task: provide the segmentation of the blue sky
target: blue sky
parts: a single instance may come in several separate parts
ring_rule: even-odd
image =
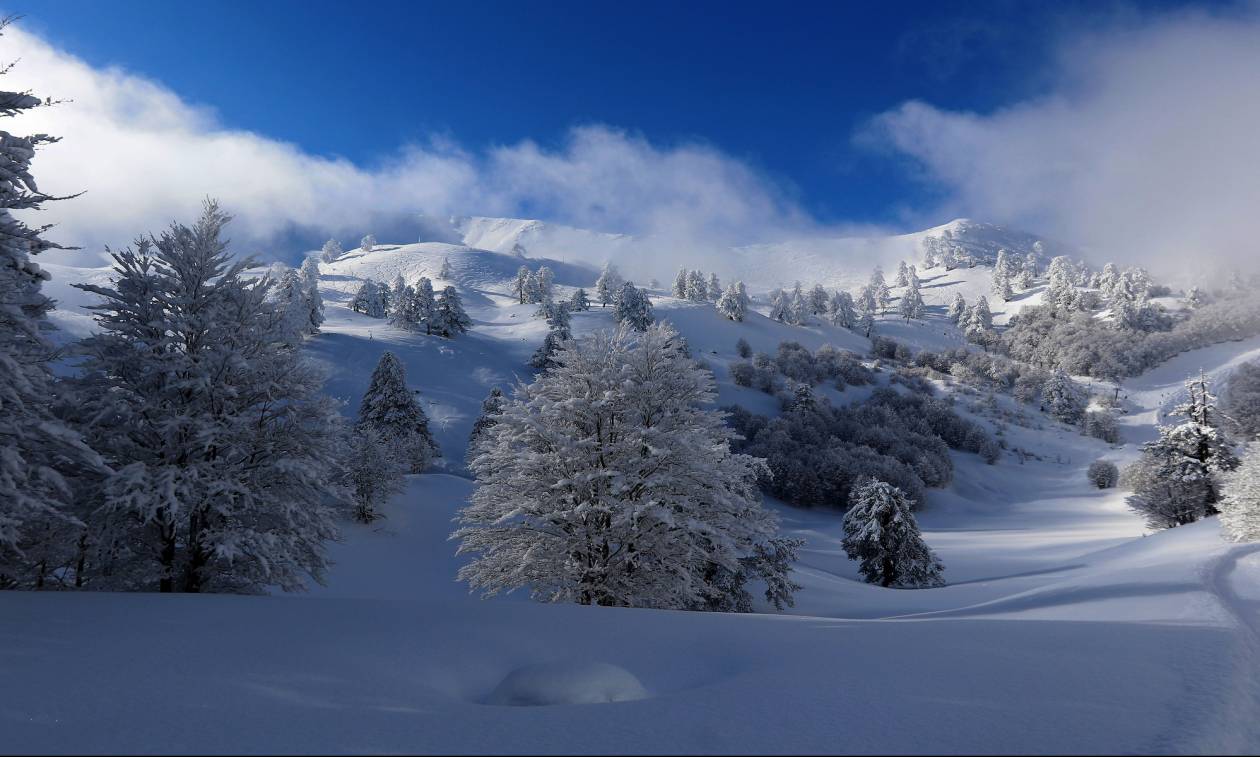
[[[765,172],[819,220],[890,222],[929,199],[931,191],[902,162],[853,144],[853,136],[870,118],[906,100],[920,98],[945,109],[986,111],[1037,92],[1055,41],[1064,31],[1125,17],[1133,8],[1096,2],[824,2],[812,3],[542,2],[340,2],[284,0],[195,3],[44,0],[9,5],[28,15],[25,26],[95,66],[116,65],[160,81],[188,100],[216,108],[225,124],[297,143],[310,152],[371,164],[401,145],[439,133],[474,148],[529,139],[552,145],[574,124],[603,123],[630,130],[657,144],[699,139]]]
[[[236,237],[266,255],[295,256],[331,235],[353,244],[365,231],[401,241],[446,233],[429,222],[463,214],[530,217],[661,239],[680,250],[827,235],[908,231],[966,216],[1048,235],[1119,260],[1188,260],[1187,253],[1232,256],[1250,249],[1260,188],[1252,167],[1260,161],[1260,0],[1116,2],[1098,0],[773,3],[553,2],[335,2],[286,0],[205,2],[10,0],[4,7],[26,17],[0,41],[0,58],[20,58],[13,84],[72,102],[24,116],[26,129],[65,137],[38,157],[37,174],[52,191],[86,193],[45,213],[68,242],[94,252],[193,213],[206,195],[218,197],[237,216]]]

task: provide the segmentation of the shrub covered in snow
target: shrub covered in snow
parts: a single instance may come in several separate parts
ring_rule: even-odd
[[[1087,477],[1091,484],[1100,489],[1114,488],[1119,480],[1119,470],[1113,462],[1105,459],[1099,459],[1091,463],[1087,470]]]

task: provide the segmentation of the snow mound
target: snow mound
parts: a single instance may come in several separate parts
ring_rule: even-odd
[[[513,706],[541,706],[571,704],[591,704],[639,700],[649,697],[648,693],[636,676],[619,666],[597,662],[558,662],[523,666],[509,673],[486,700],[485,704]]]

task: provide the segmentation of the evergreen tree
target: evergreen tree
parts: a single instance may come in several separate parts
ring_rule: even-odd
[[[553,363],[553,356],[558,350],[562,344],[572,338],[571,327],[571,322],[567,305],[545,302],[541,313],[546,317],[549,329],[543,343],[532,357],[530,363],[531,367],[541,370],[551,367]]]
[[[751,345],[742,337],[736,341],[736,352],[739,357],[746,359],[751,358],[752,354]]]
[[[437,306],[434,291],[431,280],[426,277],[422,276],[418,281],[414,290],[411,294],[410,306],[412,313],[412,318],[417,327],[423,326],[426,335],[432,335],[436,330]]]
[[[876,479],[868,479],[856,486],[851,507],[845,515],[843,547],[849,558],[860,561],[860,573],[867,582],[886,587],[916,588],[941,586],[943,566],[931,549],[923,542],[909,499],[901,489]]]
[[[596,296],[602,308],[613,303],[624,282],[616,268],[612,264],[606,263],[596,283]]]
[[[367,281],[362,284],[352,300],[351,305],[351,310],[376,318],[383,318],[386,314],[386,310],[382,295],[382,287],[375,282]]]
[[[535,275],[536,285],[536,293],[533,302],[540,302],[553,298],[554,286],[554,273],[550,267],[544,265],[540,267]]]
[[[948,317],[955,323],[964,326],[963,318],[966,314],[968,310],[968,306],[962,293],[956,292],[947,311]]]
[[[854,302],[851,294],[847,291],[839,290],[832,295],[828,308],[829,321],[835,326],[852,329],[856,324],[857,316],[854,307]]]
[[[391,293],[391,306],[389,316],[389,323],[397,328],[409,331],[417,331],[422,328],[417,309],[416,292],[412,287],[404,285],[396,286]],[[401,276],[397,282],[401,285]]]
[[[513,286],[513,292],[518,298],[518,304],[525,304],[531,273],[526,265],[521,265],[518,269]]]
[[[372,375],[369,386],[361,402],[355,429],[358,434],[375,433],[406,463],[408,473],[423,473],[440,453],[428,427],[428,419],[419,401],[407,386],[404,368],[393,352],[386,351],[382,355]]]
[[[776,288],[769,293],[770,309],[768,315],[770,319],[781,322],[789,322],[790,318],[790,302],[787,295],[782,289]]]
[[[708,295],[708,290],[707,283],[702,272],[698,270],[689,272],[687,280],[686,297],[689,301],[698,302],[703,302],[707,301]]]
[[[440,279],[449,281],[454,276],[450,263],[449,256],[443,258],[443,262],[438,275]]]
[[[319,271],[317,259],[313,257],[307,257],[304,261],[300,271],[306,317],[304,329],[307,334],[317,334],[325,319],[322,298],[318,289]]]
[[[1260,541],[1260,442],[1253,442],[1247,448],[1238,467],[1226,477],[1222,500],[1219,505],[1221,526],[1226,535],[1235,541]]]
[[[788,322],[794,325],[803,325],[808,321],[810,310],[809,304],[803,291],[801,283],[799,281],[795,283],[788,304]]]
[[[618,293],[614,304],[615,314],[619,323],[624,324],[637,331],[646,331],[653,321],[652,306],[650,301],[646,294],[634,286],[632,282],[624,282]]]
[[[570,310],[576,312],[589,311],[590,305],[585,289],[579,288],[572,294],[568,304]]]
[[[374,235],[368,234],[363,237],[360,244],[360,249],[364,252],[372,252],[375,248],[377,244],[377,241]]]
[[[1042,408],[1052,416],[1062,422],[1074,425],[1079,424],[1083,419],[1087,403],[1084,394],[1073,380],[1060,370],[1053,372],[1042,387]]]
[[[672,289],[672,293],[675,298],[683,299],[687,299],[687,294],[689,278],[689,271],[685,268],[680,268],[674,282]]]
[[[919,279],[912,273],[908,273],[907,284],[899,304],[899,312],[906,321],[913,319],[919,319],[923,317],[924,304],[919,287]]]
[[[697,609],[748,604],[739,587],[754,566],[742,560],[757,556],[757,545],[773,546],[775,516],[763,509],[756,479],[763,469],[759,460],[731,452],[733,434],[718,412],[700,408],[714,397],[711,374],[698,368],[686,355],[680,338],[667,325],[654,325],[639,333],[623,327],[614,335],[602,333],[562,349],[554,368],[518,390],[486,435],[472,466],[479,484],[460,516],[460,552],[476,555],[458,576],[488,595],[525,587],[539,600],[615,606]],[[787,580],[788,560],[766,560],[756,567],[771,572],[769,583],[782,587]]]
[[[716,305],[718,312],[730,320],[739,322],[743,321],[746,314],[745,305],[735,284],[731,284],[718,299]]]
[[[707,299],[716,302],[722,296],[723,292],[719,279],[716,273],[711,273],[708,279],[708,286]]]
[[[432,327],[432,332],[444,337],[450,338],[467,332],[471,327],[471,320],[464,310],[460,296],[454,286],[446,286],[438,296],[433,308]]]
[[[480,445],[490,429],[498,422],[498,417],[503,411],[505,400],[502,390],[495,386],[483,401],[480,414],[474,423],[469,439],[466,457],[468,464],[480,453]]]
[[[345,466],[345,485],[349,491],[352,502],[352,516],[361,523],[370,523],[382,517],[381,510],[391,497],[401,493],[404,489],[404,476],[408,471],[407,463],[390,446],[391,442],[372,430],[361,430],[351,435]]]
[[[62,199],[40,192],[30,169],[36,150],[59,139],[44,134],[22,137],[0,130],[0,587],[42,588],[55,565],[49,563],[50,551],[73,541],[83,526],[75,514],[74,479],[78,473],[104,474],[104,464],[65,423],[55,418],[50,410],[59,391],[48,365],[53,351],[46,334],[53,329],[48,314],[54,303],[41,292],[42,284],[51,277],[30,258],[48,249],[66,249],[42,237],[48,227],[29,227],[12,212],[40,209],[45,202]],[[0,91],[0,117],[14,117],[46,103],[28,92]],[[9,18],[0,21],[0,34],[13,20]]]
[[[272,269],[280,271],[275,283],[272,296],[283,330],[290,335],[291,340],[300,340],[307,332],[309,315],[300,275],[290,267],[277,265]]]
[[[808,307],[811,315],[826,315],[828,312],[828,306],[830,298],[825,289],[821,284],[817,284],[811,290],[808,296]]]
[[[114,253],[114,278],[109,286],[77,285],[102,298],[93,308],[98,331],[82,342],[84,414],[92,441],[115,471],[101,487],[101,501],[93,510],[92,535],[103,585],[116,588],[156,588],[162,592],[261,591],[270,585],[294,591],[305,588],[304,574],[320,580],[326,564],[324,543],[336,534],[328,503],[340,501],[339,460],[343,431],[335,402],[320,393],[323,376],[301,353],[268,295],[274,280],[244,276],[253,260],[233,261],[220,234],[228,219],[212,201],[193,228],[174,223],[163,235],[138,242],[139,251]]]
[[[1057,256],[1051,262],[1048,272],[1048,285],[1044,295],[1046,304],[1057,309],[1072,309],[1075,304],[1075,288],[1071,265],[1071,261],[1066,256]]]
[[[330,238],[323,246],[321,252],[321,258],[324,263],[333,263],[343,255],[344,251],[339,242],[335,239]]]
[[[1185,417],[1185,421],[1178,424],[1161,427],[1159,439],[1143,445],[1141,458],[1130,469],[1128,477],[1135,493],[1127,500],[1130,507],[1144,516],[1151,528],[1167,528],[1190,523],[1218,512],[1217,506],[1221,499],[1221,476],[1239,467],[1239,460],[1217,426],[1219,422],[1217,407],[1205,376],[1187,381],[1188,400],[1174,409],[1172,415]]]
[[[906,262],[903,260],[899,262],[894,282],[894,286],[899,287],[905,287],[908,283],[908,277],[907,279],[908,270]]]

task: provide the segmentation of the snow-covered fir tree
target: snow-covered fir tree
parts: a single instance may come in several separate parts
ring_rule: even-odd
[[[1224,533],[1235,541],[1260,541],[1260,442],[1252,442],[1246,449],[1237,468],[1226,476],[1222,499],[1219,504],[1221,526]]]
[[[960,292],[956,291],[947,311],[948,316],[955,324],[964,325],[963,318],[967,312],[968,306],[964,297]]]
[[[389,321],[392,326],[407,331],[417,331],[422,327],[416,306],[416,294],[413,288],[402,283],[401,275],[391,291],[391,305],[389,311]]]
[[[512,291],[518,298],[518,304],[526,304],[526,297],[529,286],[529,281],[532,275],[527,266],[521,265],[518,269],[513,285]]]
[[[683,299],[687,298],[688,285],[690,272],[685,267],[679,269],[672,287],[672,293],[675,298]]]
[[[571,327],[571,321],[567,304],[547,301],[542,308],[542,313],[547,321],[549,329],[543,343],[533,355],[530,362],[531,367],[541,370],[549,368],[553,365],[553,356],[560,348],[562,344],[572,338]]]
[[[715,272],[709,275],[707,287],[708,287],[707,300],[715,302],[722,296],[723,292],[719,278]]]
[[[506,400],[500,388],[494,387],[483,401],[481,407],[481,411],[472,428],[469,438],[466,458],[469,463],[479,454],[480,445],[487,433],[498,421],[498,417],[502,412]]]
[[[746,315],[746,304],[736,285],[731,283],[718,299],[716,305],[718,312],[728,319],[733,321],[742,322]]]
[[[852,498],[852,505],[845,515],[843,524],[844,536],[842,545],[849,558],[860,562],[859,571],[866,581],[885,587],[916,588],[941,586],[944,582],[942,577],[943,565],[923,540],[912,510],[912,503],[902,490],[883,481],[868,479],[856,486]]]
[[[632,282],[623,282],[614,302],[615,315],[618,322],[638,331],[645,331],[654,321],[652,305],[646,293],[634,286]]]
[[[803,325],[808,321],[810,313],[809,303],[804,293],[801,283],[799,281],[794,283],[794,287],[788,302],[788,322],[794,325]]]
[[[1043,410],[1062,422],[1074,425],[1079,424],[1084,417],[1087,401],[1083,392],[1073,380],[1062,371],[1056,371],[1051,374],[1042,387],[1041,394]]]
[[[869,312],[873,314],[877,312],[880,308],[880,304],[877,292],[871,285],[864,285],[859,289],[856,304],[858,311],[861,313]]]
[[[893,285],[897,287],[905,287],[908,283],[908,268],[906,262],[904,260],[899,261]]]
[[[590,303],[586,292],[584,288],[578,288],[571,296],[568,302],[569,309],[574,312],[583,312],[590,310]]]
[[[272,292],[272,298],[283,328],[296,340],[300,339],[308,333],[309,311],[306,304],[306,297],[299,272],[282,265],[273,266],[272,272],[279,271]]]
[[[42,237],[47,227],[30,227],[13,215],[13,211],[38,210],[45,202],[60,199],[40,191],[31,172],[31,162],[38,148],[58,140],[48,135],[22,137],[0,130],[0,588],[42,588],[56,566],[49,559],[60,544],[47,542],[46,537],[73,542],[82,525],[74,513],[76,500],[72,479],[77,472],[104,473],[105,467],[96,454],[62,422],[54,418],[49,408],[58,391],[48,365],[53,350],[45,335],[52,328],[47,316],[54,304],[41,291],[42,284],[50,278],[30,257],[61,246]],[[45,104],[29,92],[0,91],[0,117],[12,117]],[[0,34],[12,20],[0,20]]]
[[[318,332],[325,319],[322,297],[319,291],[318,283],[320,274],[318,260],[314,257],[307,257],[301,266],[300,273],[307,319],[305,326],[306,333],[313,334]]]
[[[708,289],[707,282],[702,272],[698,270],[690,271],[687,278],[686,297],[689,300],[695,302],[705,302],[708,298]]]
[[[438,275],[440,279],[449,281],[454,275],[451,266],[449,256],[443,257],[443,262]]]
[[[382,517],[381,510],[391,497],[401,493],[404,489],[404,476],[408,471],[406,460],[391,446],[393,442],[373,431],[364,429],[351,434],[345,461],[344,485],[348,489],[352,504],[351,517],[362,523],[370,523]]]
[[[447,285],[441,292],[434,303],[431,324],[432,333],[448,338],[452,338],[465,333],[471,328],[472,322],[463,307],[461,298],[455,287]]]
[[[351,308],[354,312],[358,312],[376,318],[384,318],[386,314],[385,302],[382,296],[382,288],[377,282],[367,281],[362,284],[351,301]]]
[[[194,227],[175,224],[160,235],[114,255],[113,281],[107,286],[78,285],[102,299],[93,308],[98,331],[82,342],[84,414],[92,445],[103,453],[113,470],[93,511],[92,536],[98,576],[106,587],[190,592],[211,591],[258,592],[271,585],[290,591],[305,588],[307,575],[320,579],[326,564],[324,543],[336,535],[329,503],[341,501],[339,454],[344,433],[335,402],[321,394],[322,371],[304,358],[268,296],[273,280],[244,276],[252,260],[233,261],[220,234],[229,219],[212,201]]]
[[[907,284],[899,302],[899,313],[906,321],[923,318],[924,302],[920,291],[918,277],[908,273]]]
[[[1127,500],[1129,506],[1143,516],[1151,528],[1168,528],[1193,522],[1218,512],[1217,505],[1221,500],[1222,476],[1238,468],[1239,460],[1218,426],[1221,419],[1206,378],[1201,376],[1186,383],[1188,400],[1174,409],[1172,415],[1186,418],[1182,423],[1161,427],[1159,439],[1143,445],[1141,457],[1126,473],[1134,493]]]
[[[769,301],[770,305],[768,316],[770,319],[781,322],[788,322],[790,317],[790,305],[788,295],[780,288],[776,288],[769,293]]]
[[[544,265],[539,268],[535,275],[536,285],[536,290],[535,299],[531,300],[533,302],[541,302],[548,299],[552,299],[554,295],[554,280],[555,276],[553,270],[549,267]]]
[[[322,261],[326,263],[333,263],[343,255],[344,251],[340,243],[335,239],[330,239],[323,244],[320,256]]]
[[[828,305],[828,318],[832,325],[844,328],[851,329],[856,325],[857,319],[852,295],[848,292],[843,290],[838,290],[832,295]]]
[[[375,248],[377,244],[377,241],[374,235],[368,234],[361,239],[360,248],[363,252],[372,252]]]
[[[820,284],[816,284],[810,291],[807,297],[808,310],[810,314],[818,316],[827,314],[830,298],[825,288]]]
[[[680,338],[668,325],[654,325],[640,333],[624,327],[614,334],[600,333],[562,349],[555,368],[520,389],[485,436],[471,465],[479,484],[460,516],[460,552],[475,555],[458,576],[487,595],[527,587],[537,600],[618,606],[695,609],[745,604],[748,598],[732,595],[731,574],[746,576],[749,570],[769,570],[772,584],[787,580],[785,561],[745,562],[775,538],[776,518],[762,508],[757,479],[763,469],[761,461],[730,451],[733,434],[720,413],[700,407],[714,399],[712,377],[687,358]]]
[[[886,282],[881,268],[877,265],[872,274],[868,285],[871,295],[874,299],[879,312],[885,312],[891,301],[891,294],[888,286]]]
[[[875,315],[873,311],[865,309],[861,309],[859,316],[856,331],[867,338],[872,337],[876,329]]]
[[[410,307],[412,311],[412,317],[417,326],[424,328],[426,335],[435,334],[436,314],[436,301],[431,280],[421,275],[411,295]]]
[[[1071,261],[1065,256],[1057,256],[1052,260],[1047,274],[1048,284],[1044,296],[1045,303],[1055,309],[1073,309],[1075,305],[1075,285]]]
[[[606,262],[596,283],[596,298],[603,308],[613,303],[624,282],[616,267],[610,263]]]
[[[427,416],[415,395],[407,386],[404,367],[392,352],[385,351],[379,360],[360,405],[356,425],[356,432],[377,434],[405,461],[408,473],[423,473],[440,453],[429,429]]]

